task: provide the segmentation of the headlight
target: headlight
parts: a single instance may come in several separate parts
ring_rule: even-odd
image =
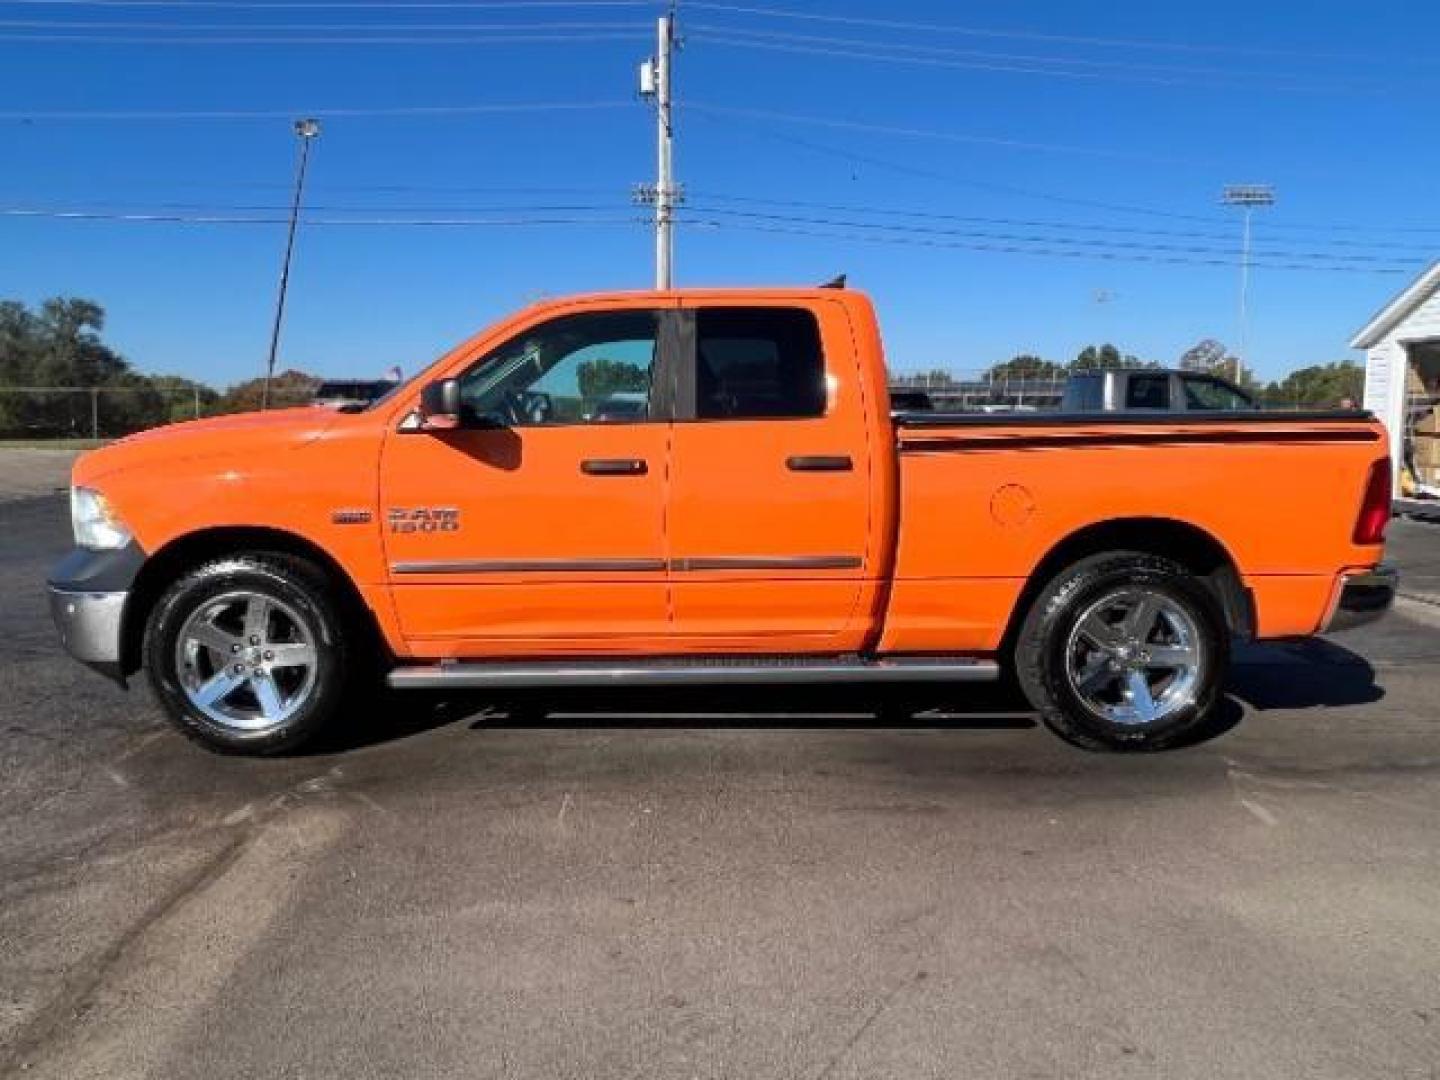
[[[92,489],[71,487],[72,528],[77,546],[93,550],[111,550],[121,548],[130,542],[131,535],[102,494]]]

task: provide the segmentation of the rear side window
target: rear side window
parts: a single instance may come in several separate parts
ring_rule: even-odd
[[[1211,378],[1186,376],[1182,378],[1187,409],[1193,411],[1235,411],[1248,410],[1254,407],[1251,399],[1236,388]]]
[[[1168,373],[1157,375],[1134,375],[1129,377],[1126,393],[1126,409],[1170,409],[1170,381]]]
[[[772,419],[818,417],[825,413],[826,385],[819,329],[813,314],[803,309],[767,307],[745,308],[699,308],[696,319],[695,391],[696,416],[701,419]]]

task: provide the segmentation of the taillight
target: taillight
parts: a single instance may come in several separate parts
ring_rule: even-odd
[[[1370,468],[1364,495],[1353,535],[1354,544],[1369,545],[1382,543],[1391,514],[1392,490],[1392,480],[1391,463],[1387,457],[1374,462]]]

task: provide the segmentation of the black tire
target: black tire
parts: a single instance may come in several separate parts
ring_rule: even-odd
[[[226,557],[203,564],[185,574],[164,593],[150,613],[144,634],[143,657],[149,680],[169,719],[181,733],[211,750],[223,754],[271,755],[293,750],[318,735],[344,700],[351,649],[337,603],[324,572],[303,558],[277,553],[255,553]],[[266,623],[288,639],[274,643],[277,649],[288,643],[312,644],[313,669],[270,667],[241,631],[239,655],[215,664],[222,649],[181,656],[180,635],[192,618],[209,605],[234,624],[230,609],[241,615],[250,608],[231,608],[245,597],[262,597]],[[261,692],[250,689],[257,681],[251,679],[211,706],[217,711],[244,712],[247,702],[253,702],[254,723],[241,726],[212,717],[191,697],[224,668],[269,682],[284,698],[283,719],[267,723]],[[243,661],[229,669],[228,660]],[[253,654],[255,667],[245,666]]]
[[[1013,667],[1019,686],[1049,728],[1066,741],[1083,749],[1128,752],[1158,751],[1197,741],[1213,721],[1228,670],[1230,638],[1221,609],[1210,589],[1176,561],[1138,552],[1111,552],[1086,558],[1061,571],[1042,588],[1026,615],[1014,642]],[[1199,641],[1194,679],[1186,693],[1177,695],[1174,708],[1150,722],[1119,722],[1087,702],[1067,665],[1072,664],[1078,623],[1093,606],[1120,592],[1156,596],[1189,619]],[[1123,681],[1121,673],[1108,678]]]

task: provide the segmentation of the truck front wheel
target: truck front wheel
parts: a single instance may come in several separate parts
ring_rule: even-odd
[[[281,554],[246,554],[210,561],[185,574],[160,598],[147,621],[143,654],[150,681],[171,721],[184,735],[220,753],[271,754],[293,749],[310,738],[332,717],[343,695],[347,654],[342,628],[321,572],[303,559]]]
[[[1068,567],[1045,585],[1027,615],[1015,640],[1014,663],[1019,684],[1048,727],[1067,741],[1087,749],[1125,751],[1161,750],[1195,739],[1210,721],[1221,695],[1229,659],[1229,638],[1222,613],[1210,591],[1180,564],[1154,555],[1121,552],[1093,556]]]

